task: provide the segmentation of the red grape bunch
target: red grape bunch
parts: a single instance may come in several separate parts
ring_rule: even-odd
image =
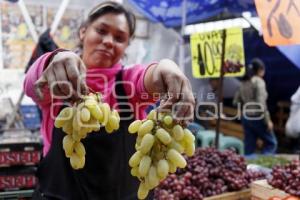
[[[290,194],[295,196],[300,197],[300,162],[299,160],[295,160],[288,164],[283,166],[279,166],[279,165],[273,167],[272,172],[272,177],[268,179],[268,183],[274,187],[282,190]]]
[[[198,148],[193,157],[187,158],[187,167],[183,169],[178,169],[176,174],[168,176],[156,189],[154,194],[156,200],[200,200],[205,197],[217,195],[225,192],[236,191],[249,187],[250,180],[251,181],[258,178],[262,179],[266,178],[264,174],[257,172],[248,172],[246,168],[246,163],[243,157],[230,150],[219,151],[214,148]]]

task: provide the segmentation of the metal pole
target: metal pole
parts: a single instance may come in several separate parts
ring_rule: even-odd
[[[181,12],[182,10],[182,15],[181,32],[181,36],[179,40],[180,41],[179,56],[179,64],[180,68],[184,73],[185,67],[184,67],[185,65],[185,55],[184,44],[185,46],[184,37],[184,31],[186,23],[186,16],[187,4],[187,0],[183,0],[182,3],[182,7]]]
[[[55,16],[54,20],[51,26],[50,33],[50,35],[53,35],[57,29],[60,21],[68,5],[70,0],[63,0],[61,4],[60,5],[59,9]]]
[[[215,144],[215,148],[217,149],[219,148],[219,144],[220,132],[219,134],[221,119],[221,115],[220,110],[221,104],[223,100],[223,80],[225,72],[224,66],[225,62],[225,56],[226,38],[226,30],[225,28],[222,32],[222,41],[223,39],[222,46],[221,63],[220,75],[219,82],[218,94],[217,109],[217,118],[216,131]]]
[[[0,13],[0,69],[1,71],[4,67],[4,65],[3,58],[4,60],[3,53],[3,48],[2,33],[2,16]]]
[[[35,29],[35,27],[30,16],[26,7],[23,0],[19,0],[18,3],[18,5],[21,11],[25,21],[28,27],[30,33],[35,43],[36,42],[37,44],[38,40],[38,35]]]
[[[23,0],[19,0],[18,3],[18,5],[24,18],[25,22],[28,27],[30,33],[35,43],[38,43],[38,35],[35,29],[35,27],[30,16],[26,7]],[[23,99],[24,95],[24,91],[22,91],[20,95],[17,103],[14,107],[12,115],[8,118],[6,123],[5,128],[8,129],[13,125],[18,114],[19,108]],[[23,127],[23,124],[22,125]]]

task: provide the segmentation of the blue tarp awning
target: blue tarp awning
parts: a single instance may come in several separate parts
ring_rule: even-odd
[[[129,3],[139,11],[152,22],[158,22],[163,24],[167,27],[180,27],[182,24],[182,12],[183,2],[186,1],[186,24],[191,24],[207,20],[211,18],[219,15],[225,13],[229,14],[233,16],[241,16],[242,12],[246,11],[250,12],[254,15],[257,15],[254,0],[128,0]],[[293,63],[300,69],[300,59],[298,55],[300,45],[291,45],[287,46],[281,46],[277,48]]]
[[[190,24],[202,21],[223,13],[229,13],[233,15],[239,15],[245,11],[249,11],[256,14],[254,0],[186,0],[187,5],[186,14],[186,24]],[[151,21],[163,23],[167,27],[177,27],[181,26],[182,16],[182,5],[184,0],[128,0],[131,5],[132,5]]]

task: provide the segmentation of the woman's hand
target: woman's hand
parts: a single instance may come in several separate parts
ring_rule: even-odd
[[[50,89],[50,93],[55,97],[60,98],[73,98],[77,99],[82,94],[86,94],[88,91],[87,86],[85,81],[85,77],[86,69],[82,61],[78,55],[70,51],[65,51],[57,53],[52,60],[43,72],[41,76],[35,83],[35,91],[38,98],[42,100],[43,98],[42,88],[47,85]]]
[[[156,93],[163,94],[167,94],[167,98],[163,101],[161,101],[160,110],[166,109],[171,110],[175,114],[174,116],[177,121],[186,124],[194,119],[194,114],[195,100],[190,83],[186,76],[182,73],[178,66],[172,61],[168,59],[163,59],[155,66],[150,67],[146,72],[144,81],[146,89],[152,95]]]

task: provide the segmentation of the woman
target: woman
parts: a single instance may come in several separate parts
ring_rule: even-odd
[[[256,58],[251,61],[251,70],[248,70],[243,78],[242,83],[234,98],[234,104],[242,103],[244,109],[248,109],[243,111],[242,121],[244,132],[245,155],[249,156],[253,156],[255,152],[257,139],[261,139],[264,144],[262,152],[264,154],[272,154],[276,152],[277,146],[277,141],[273,131],[273,124],[271,120],[270,115],[267,108],[267,98],[268,94],[266,90],[266,85],[263,79],[265,72],[265,65],[260,59]]]
[[[179,122],[186,123],[192,115],[195,103],[190,84],[188,80],[175,63],[170,60],[165,59],[145,67],[137,64],[130,68],[123,68],[120,61],[134,33],[135,23],[134,16],[120,5],[114,2],[105,2],[94,8],[89,14],[87,19],[79,29],[79,36],[82,51],[79,56],[71,51],[59,50],[41,56],[33,65],[26,76],[24,87],[26,94],[32,98],[41,108],[43,113],[43,120],[41,130],[44,142],[44,158],[40,164],[37,175],[39,179],[39,187],[35,194],[33,199],[68,199],[72,200],[81,199],[99,199],[103,200],[136,199],[138,180],[130,175],[130,170],[128,166],[128,160],[134,152],[135,137],[126,132],[133,115],[137,119],[145,118],[145,108],[153,101],[151,97],[158,93],[169,93],[168,98],[160,109],[170,108],[174,103],[179,103],[175,110],[175,115]],[[112,134],[107,134],[101,129],[99,134],[90,134],[82,141],[86,148],[86,160],[85,167],[80,170],[73,170],[64,154],[62,147],[62,139],[64,135],[61,129],[53,128],[54,118],[62,108],[62,103],[70,99],[78,99],[81,94],[85,94],[89,91],[102,92],[104,101],[110,104],[110,106],[118,109],[122,118],[119,131]]]

